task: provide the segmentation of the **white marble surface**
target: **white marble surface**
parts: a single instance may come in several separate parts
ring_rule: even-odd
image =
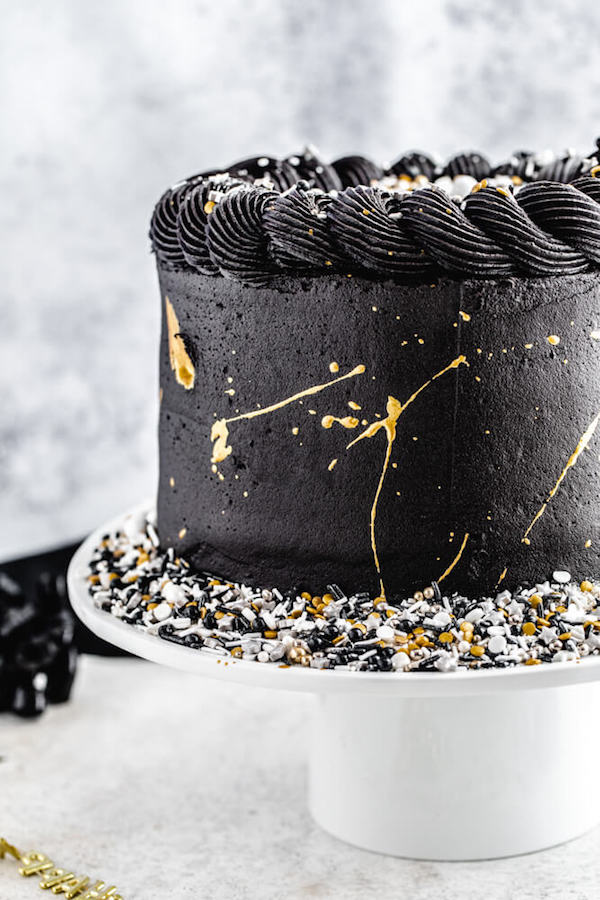
[[[600,71],[597,64],[600,8],[587,0],[529,0],[525,3],[490,0],[426,0],[404,4],[391,0],[303,0],[179,0],[175,5],[156,0],[52,0],[3,2],[0,35],[0,101],[3,131],[0,218],[0,559],[75,538],[154,489],[158,296],[146,234],[152,206],[164,187],[184,175],[254,153],[289,154],[311,140],[327,155],[359,150],[384,159],[415,146],[445,153],[473,146],[498,157],[520,146],[590,149],[600,118]]]
[[[72,703],[51,709],[41,720],[31,723],[0,715],[0,832],[23,849],[43,849],[58,863],[116,882],[126,900],[222,898],[229,900],[275,900],[281,897],[351,900],[399,896],[425,900],[596,900],[600,878],[600,828],[570,844],[537,854],[492,862],[439,864],[389,858],[352,848],[326,835],[309,819],[304,800],[304,765],[310,697],[241,687],[200,679],[138,661],[83,658]],[[10,861],[0,862],[0,899],[29,900],[41,895],[31,881],[18,878]],[[477,784],[469,784],[468,773],[455,773],[465,781],[465,800],[477,815]],[[585,790],[585,773],[574,773],[573,790]],[[530,767],[535,778],[535,761],[523,761]],[[410,810],[400,808],[397,815],[410,815]]]

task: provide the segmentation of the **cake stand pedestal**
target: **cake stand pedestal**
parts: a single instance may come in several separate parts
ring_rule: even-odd
[[[311,692],[316,695],[309,749],[309,805],[314,819],[327,831],[345,841],[373,851],[418,859],[473,860],[515,855],[538,850],[575,838],[600,822],[600,781],[595,774],[595,759],[600,748],[600,657],[576,663],[543,664],[533,667],[447,673],[376,673],[321,670],[229,659],[168,642],[137,629],[95,607],[87,590],[87,564],[102,535],[120,529],[126,516],[137,508],[102,526],[85,541],[73,557],[67,577],[70,596],[75,613],[98,636],[145,659],[201,675],[270,688]]]

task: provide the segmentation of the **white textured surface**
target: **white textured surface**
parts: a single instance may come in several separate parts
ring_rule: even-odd
[[[40,721],[28,723],[0,716],[0,831],[19,846],[44,850],[57,862],[116,882],[126,900],[182,900],[208,897],[226,900],[274,900],[281,897],[351,900],[404,896],[419,900],[595,900],[600,879],[600,830],[544,853],[493,862],[438,864],[395,859],[360,851],[330,838],[314,825],[306,812],[304,790],[305,723],[310,697],[245,688],[196,678],[138,661],[83,658],[73,702],[50,710]],[[34,884],[18,877],[11,862],[0,862],[0,900],[29,900],[41,895]],[[470,783],[468,772],[448,773],[465,781],[465,800],[478,815],[477,784]],[[394,774],[385,771],[385,751],[382,747],[382,765],[372,781],[385,803],[385,781]],[[586,790],[584,772],[574,774],[573,790]],[[535,759],[524,762],[535,778]],[[410,816],[410,809],[398,809],[398,816]]]
[[[0,102],[3,126],[0,221],[2,305],[0,311],[0,554],[5,557],[78,537],[117,509],[151,492],[154,488],[158,295],[146,236],[151,208],[164,187],[186,174],[254,153],[292,153],[310,139],[327,155],[359,150],[385,159],[414,146],[448,152],[473,146],[497,157],[521,146],[590,149],[600,115],[600,71],[597,64],[600,8],[586,0],[531,0],[526,4],[488,0],[424,0],[415,4],[381,0],[303,0],[220,0],[182,0],[174,5],[155,0],[24,1],[3,4],[0,34]]]

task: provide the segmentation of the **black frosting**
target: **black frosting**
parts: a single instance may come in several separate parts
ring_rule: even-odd
[[[308,148],[300,155],[292,155],[286,159],[293,166],[297,173],[298,179],[307,180],[311,185],[324,191],[338,190],[342,189],[342,183],[334,166],[325,162],[312,149]]]
[[[264,218],[264,226],[275,248],[275,254],[284,259],[304,262],[317,268],[343,265],[344,257],[332,241],[326,212],[332,201],[332,197],[321,190],[309,186],[308,182],[301,181],[287,192],[277,197],[269,207]]]
[[[432,181],[441,174],[441,169],[432,157],[420,151],[414,151],[402,155],[392,164],[389,171],[396,176],[408,176],[411,178],[415,178],[420,175],[424,176],[427,180]]]
[[[403,201],[401,208],[402,221],[409,230],[441,268],[454,273],[488,276],[502,276],[515,271],[514,263],[505,252],[470,221],[456,203],[452,202],[444,192],[434,187],[414,192]]]
[[[234,163],[226,169],[229,173],[245,180],[252,182],[261,179],[268,179],[275,190],[284,191],[297,182],[298,176],[296,169],[286,160],[263,156],[250,158]]]
[[[254,283],[263,283],[274,270],[269,256],[268,237],[263,225],[263,215],[279,195],[270,189],[253,186],[245,186],[234,190],[225,196],[210,214],[206,230],[209,255],[212,261],[226,278],[234,278],[247,284]]]
[[[432,270],[431,259],[406,234],[400,225],[399,212],[403,205],[400,198],[378,188],[357,186],[344,191],[335,198],[328,212],[331,229],[337,242],[346,252],[348,256],[360,266],[384,276],[409,277],[422,277]]]
[[[448,161],[442,174],[452,177],[460,175],[469,175],[479,181],[483,179],[491,173],[491,166],[489,161],[483,155],[474,152],[457,154]]]
[[[587,270],[589,266],[587,259],[580,253],[537,226],[518,203],[511,192],[490,187],[486,187],[466,197],[464,209],[469,221],[501,246],[523,272],[532,275],[569,274]]]
[[[600,428],[591,437],[589,449],[568,466],[573,453],[600,410],[597,374],[600,342],[592,337],[600,319],[600,272],[592,271],[556,278],[440,279],[433,283],[409,285],[337,274],[318,277],[278,276],[265,286],[241,286],[236,280],[205,277],[191,270],[178,270],[158,260],[162,303],[168,295],[197,364],[194,389],[187,390],[173,377],[164,314],[161,354],[160,474],[158,524],[162,547],[174,547],[197,567],[252,584],[323,591],[333,581],[350,591],[380,589],[370,539],[370,515],[386,452],[385,430],[346,448],[365,428],[322,427],[322,416],[353,416],[372,424],[382,421],[390,395],[403,403],[429,382],[400,417],[377,508],[375,535],[387,596],[420,589],[457,561],[442,586],[474,596],[494,591],[505,567],[503,585],[510,589],[551,576],[554,569],[567,569],[576,579],[600,575],[597,459]],[[366,371],[261,416],[229,423],[231,454],[211,470],[211,429],[216,421],[264,408],[349,372],[364,363]],[[560,487],[524,543],[523,536],[567,465]],[[463,354],[465,361],[430,381]],[[239,191],[238,202],[256,196]],[[558,347],[547,339],[553,334],[561,338]],[[483,265],[498,252],[484,253]]]
[[[365,157],[356,155],[339,158],[333,161],[332,165],[337,173],[343,187],[355,187],[361,185],[365,186],[370,185],[372,181],[377,181],[383,178],[384,174],[384,169]]]
[[[382,168],[359,156],[343,157],[328,165],[311,149],[285,159],[258,156],[231,165],[228,173],[197,175],[166,191],[153,212],[150,234],[154,250],[162,263],[177,268],[191,267],[204,274],[221,274],[248,284],[262,283],[284,271],[340,270],[348,274],[371,273],[383,278],[428,279],[446,273],[456,277],[498,277],[516,273],[534,276],[574,274],[600,264],[600,180],[594,178],[596,159],[567,155],[543,166],[540,158],[523,150],[495,168],[479,153],[456,154],[442,168],[428,155],[414,151],[399,158],[390,168],[390,177],[409,178],[411,191],[389,190]],[[477,189],[461,203],[428,182],[441,176],[469,175],[479,181]],[[487,177],[504,177],[504,184],[487,184]]]
[[[520,205],[528,215],[539,227],[576,248],[591,261],[600,263],[600,206],[590,197],[571,185],[543,181],[523,186],[518,196]]]

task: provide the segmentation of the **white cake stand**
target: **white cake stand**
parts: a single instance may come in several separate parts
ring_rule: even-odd
[[[75,553],[68,572],[68,587],[73,608],[79,617],[98,637],[145,659],[204,676],[275,689],[311,692],[316,695],[309,755],[309,804],[313,817],[327,832],[360,847],[397,856],[442,860],[473,860],[522,854],[564,842],[586,832],[600,821],[600,783],[594,766],[600,745],[600,656],[577,663],[544,664],[533,667],[447,673],[376,673],[321,670],[222,658],[149,635],[95,607],[87,590],[88,561],[103,535],[121,528],[126,516],[148,510],[146,504],[121,515],[94,532]]]

